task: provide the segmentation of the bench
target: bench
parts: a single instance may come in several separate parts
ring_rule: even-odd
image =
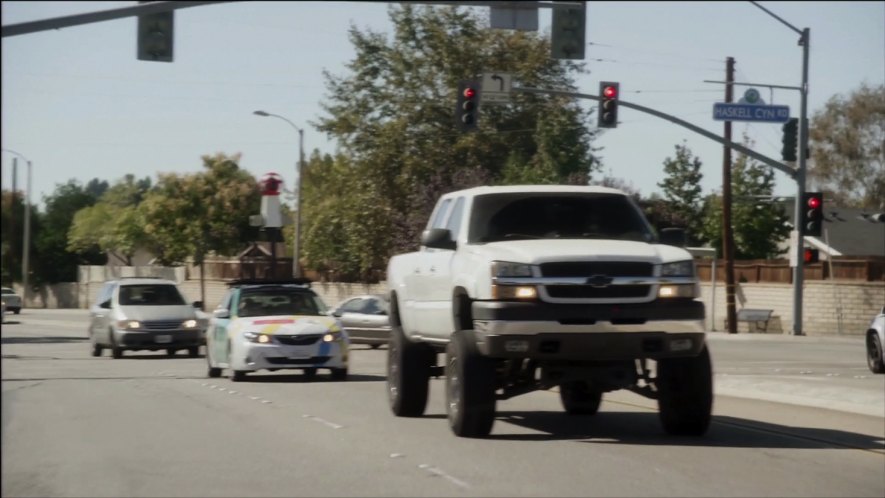
[[[763,332],[767,332],[768,324],[774,311],[770,309],[753,309],[743,308],[737,311],[736,320],[738,322],[744,322],[753,323],[756,330],[762,330]],[[763,324],[760,328],[760,323]]]

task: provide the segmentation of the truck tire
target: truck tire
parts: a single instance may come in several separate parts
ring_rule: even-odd
[[[597,390],[591,389],[587,383],[583,381],[572,381],[560,385],[559,390],[562,404],[567,414],[572,415],[593,415],[597,413],[602,399],[602,392]]]
[[[453,432],[460,437],[484,437],[490,434],[495,419],[496,401],[496,370],[494,360],[481,355],[476,346],[475,334],[474,330],[460,330],[453,333],[446,350],[445,379],[446,407],[448,421]]]
[[[713,394],[712,367],[708,349],[705,345],[700,354],[694,357],[661,359],[657,364],[656,384],[658,396],[659,415],[664,429],[668,434],[699,436],[705,434],[711,421]]]
[[[423,415],[426,408],[429,388],[430,370],[434,352],[427,345],[410,342],[405,336],[400,326],[392,326],[390,340],[388,347],[387,378],[388,396],[391,409],[396,416],[405,417],[419,417]]]

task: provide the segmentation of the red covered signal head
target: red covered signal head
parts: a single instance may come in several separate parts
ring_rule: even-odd
[[[463,96],[467,99],[471,99],[476,95],[476,91],[474,88],[470,87],[466,87],[463,91]]]
[[[603,90],[603,96],[610,99],[617,98],[617,95],[618,91],[616,86],[608,85],[610,86],[605,86]]]
[[[821,201],[819,197],[813,196],[815,197],[809,197],[807,203],[809,208],[814,209],[816,209],[820,207],[821,203]]]

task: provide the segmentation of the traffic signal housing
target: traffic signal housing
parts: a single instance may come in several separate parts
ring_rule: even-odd
[[[585,59],[585,48],[586,4],[582,1],[580,7],[553,8],[551,28],[551,59]]]
[[[822,227],[824,219],[823,214],[823,194],[820,192],[805,192],[803,195],[803,207],[802,212],[804,215],[803,223],[805,230],[804,234],[811,236],[820,236],[822,233]]]
[[[819,262],[819,249],[804,248],[803,255],[803,264],[811,264]]]
[[[615,82],[600,82],[598,117],[598,127],[603,128],[617,128],[619,93],[619,83]]]
[[[172,62],[173,58],[174,11],[157,13],[138,16],[137,49],[137,60]]]
[[[478,114],[480,98],[480,87],[478,82],[473,80],[459,82],[455,114],[456,124],[460,130],[465,132],[475,130],[478,125]]]
[[[791,118],[782,126],[783,136],[782,141],[783,145],[782,152],[782,160],[791,162],[797,160],[798,130],[798,118]]]

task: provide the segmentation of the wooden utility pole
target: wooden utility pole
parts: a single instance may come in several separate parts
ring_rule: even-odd
[[[725,260],[727,317],[728,333],[733,334],[737,333],[735,298],[734,253],[731,208],[732,204],[732,167],[731,148],[726,145],[723,150],[723,250],[723,256]],[[725,102],[730,104],[733,100],[734,58],[728,57],[726,61],[726,69]],[[732,121],[724,121],[724,138],[727,142],[731,142],[732,134]]]

